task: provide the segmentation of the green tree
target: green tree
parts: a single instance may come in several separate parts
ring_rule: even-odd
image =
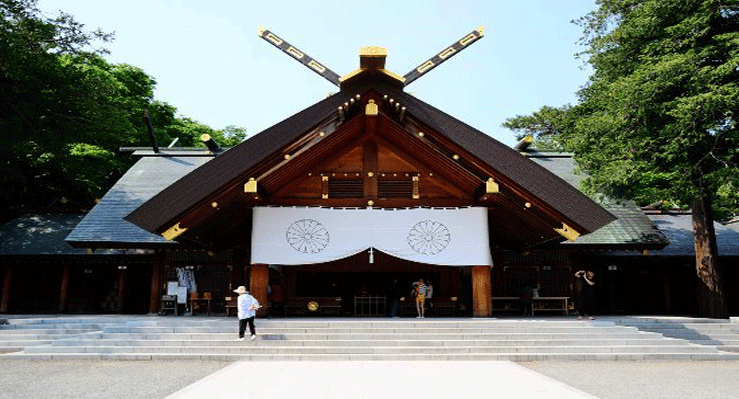
[[[580,167],[591,176],[584,182],[586,191],[633,199],[642,203],[666,200],[692,209],[696,254],[696,270],[701,283],[699,311],[705,317],[726,318],[728,313],[717,261],[716,237],[713,228],[714,204],[720,205],[721,217],[738,210],[736,189],[739,185],[739,132],[737,122],[739,115],[739,5],[734,1],[706,0],[598,0],[599,8],[578,21],[584,30],[583,43],[588,47],[583,55],[595,71],[587,85],[579,94],[579,103],[568,112],[575,122],[558,133],[557,142],[573,152]]]
[[[202,145],[198,137],[207,132],[225,146],[233,145],[245,139],[245,130],[237,127],[215,130],[184,117],[178,117],[176,108],[166,103],[154,100],[155,80],[138,67],[125,64],[110,64],[102,57],[106,50],[93,47],[94,43],[111,41],[113,36],[100,31],[88,32],[67,13],[52,18],[46,17],[36,8],[36,0],[0,0],[0,128],[4,141],[0,149],[0,203],[5,210],[39,208],[64,198],[84,209],[93,205],[130,166],[133,160],[115,156],[120,146],[149,146],[150,141],[143,115],[145,110],[149,112],[158,143],[166,145],[177,137],[184,146]],[[13,217],[12,212],[6,212],[2,217]]]

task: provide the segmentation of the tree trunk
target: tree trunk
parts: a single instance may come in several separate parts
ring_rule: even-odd
[[[716,238],[713,222],[712,207],[710,198],[704,194],[694,199],[692,210],[692,222],[693,226],[696,264],[696,268],[700,286],[699,291],[699,316],[711,318],[728,318],[728,310],[726,302],[719,268]]]

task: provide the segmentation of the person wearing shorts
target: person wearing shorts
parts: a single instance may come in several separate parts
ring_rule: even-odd
[[[427,287],[424,283],[424,279],[420,279],[417,283],[414,284],[414,291],[416,303],[417,314],[418,314],[417,318],[424,318],[425,304],[425,299],[427,291]]]

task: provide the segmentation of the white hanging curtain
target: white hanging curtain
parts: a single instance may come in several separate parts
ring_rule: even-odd
[[[440,265],[493,265],[489,247],[487,208],[431,209],[422,208],[397,210],[367,209],[290,208],[284,207],[255,207],[253,214],[252,245],[252,263],[259,263],[288,265],[322,263],[344,258],[366,250],[371,247],[405,260]]]

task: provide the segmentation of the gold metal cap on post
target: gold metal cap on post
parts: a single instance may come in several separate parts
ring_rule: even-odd
[[[384,69],[387,55],[387,49],[383,47],[373,46],[366,46],[360,48],[360,69]]]

